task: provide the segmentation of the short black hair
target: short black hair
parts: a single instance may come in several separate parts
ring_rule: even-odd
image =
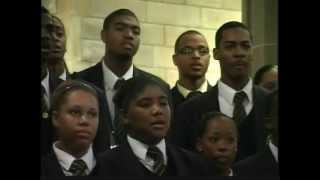
[[[201,116],[201,117],[199,121],[197,121],[196,126],[195,134],[195,138],[201,138],[206,130],[209,121],[214,120],[219,117],[223,117],[229,119],[234,123],[234,122],[231,117],[230,117],[223,113],[218,111],[210,111],[205,113]],[[235,123],[236,130],[237,132],[237,127]]]
[[[64,31],[64,34],[65,32],[66,34],[64,25],[62,21],[59,17],[58,17],[54,15],[52,15],[52,19],[54,19],[58,21],[62,27]]]
[[[82,90],[87,92],[93,95],[97,100],[97,102],[99,102],[98,93],[94,87],[93,87],[89,84],[81,80],[73,80],[69,79],[61,83],[54,91],[50,101],[51,103],[51,107],[50,105],[51,112],[59,110],[62,104],[65,103],[66,97],[72,92],[78,90]]]
[[[134,17],[138,20],[137,16],[130,10],[128,9],[119,9],[115,11],[114,11],[110,14],[104,19],[103,28],[105,30],[107,30],[109,28],[110,24],[115,17],[122,16],[130,16]]]
[[[229,29],[238,28],[242,28],[248,31],[249,32],[251,41],[253,40],[252,36],[247,26],[244,24],[240,22],[236,21],[230,21],[225,23],[221,26],[220,26],[216,32],[215,37],[215,44],[216,48],[219,48],[219,44],[222,39],[223,33],[225,30]]]
[[[155,85],[161,88],[163,91],[168,97],[168,99],[170,107],[171,107],[171,98],[170,89],[166,82],[165,82],[159,78],[152,76],[138,76],[127,80],[126,81],[120,88],[116,93],[113,99],[113,101],[115,105],[118,109],[121,109],[125,111],[123,112],[127,112],[130,102],[140,94],[147,86],[151,85]]]
[[[41,6],[41,14],[50,14],[49,10],[43,6]]]
[[[187,31],[186,31],[179,35],[175,42],[174,49],[176,54],[177,52],[178,54],[179,48],[178,50],[178,46],[182,38],[186,35],[192,34],[196,34],[200,35],[204,37],[203,34],[202,34],[199,32],[195,30],[189,30]]]
[[[276,65],[269,64],[265,65],[258,69],[255,74],[254,77],[253,81],[255,85],[259,85],[262,79],[263,75],[267,72],[268,72],[274,68],[278,67],[277,66],[277,65]]]

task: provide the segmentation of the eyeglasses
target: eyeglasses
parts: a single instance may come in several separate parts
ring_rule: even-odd
[[[186,55],[190,56],[194,54],[195,51],[199,51],[198,52],[200,56],[204,56],[209,54],[209,49],[206,47],[197,48],[183,47],[185,48],[181,48],[178,52],[178,54]]]

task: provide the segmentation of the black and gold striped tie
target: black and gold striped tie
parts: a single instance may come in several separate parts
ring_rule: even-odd
[[[85,171],[86,171],[87,167],[86,163],[81,159],[76,159],[78,160],[74,160],[71,165],[69,170],[73,175],[74,176],[85,176],[87,175]]]
[[[155,163],[154,162],[153,169],[155,174],[159,176],[161,176],[164,172],[165,168],[164,159],[162,152],[155,146],[149,146],[147,153],[147,156],[153,159]]]
[[[113,125],[114,130],[112,136],[113,134],[113,141],[115,141],[111,143],[115,144],[120,144],[125,141],[126,137],[126,132],[122,122],[119,115],[119,107],[115,106],[114,120]],[[121,78],[117,80],[114,86],[114,90],[118,91],[125,83],[127,81]]]
[[[236,93],[233,100],[234,104],[233,118],[237,125],[238,124],[246,117],[246,115],[245,109],[243,103],[243,102],[247,97],[246,93],[242,91]]]

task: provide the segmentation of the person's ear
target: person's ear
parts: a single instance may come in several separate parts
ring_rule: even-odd
[[[215,48],[213,50],[213,56],[215,60],[220,60],[221,55],[220,54],[219,49]]]
[[[176,60],[177,56],[175,53],[174,55],[172,55],[173,62],[176,67],[178,63],[177,62],[177,58]]]
[[[197,138],[196,141],[196,148],[198,152],[203,152],[203,146],[200,138]]]
[[[106,44],[107,44],[107,32],[105,30],[101,30],[100,35],[101,40]]]

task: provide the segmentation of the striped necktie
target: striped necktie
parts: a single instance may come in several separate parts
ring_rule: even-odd
[[[71,165],[69,170],[73,175],[74,176],[85,176],[87,175],[85,171],[86,171],[87,167],[86,163],[81,159],[76,159],[78,160],[74,160]]]
[[[246,117],[245,107],[244,109],[243,102],[247,97],[246,93],[242,91],[240,91],[235,94],[233,102],[234,102],[234,105],[233,118],[237,125],[238,124]]]
[[[164,172],[165,168],[164,159],[162,152],[155,146],[149,146],[147,153],[147,156],[153,159],[155,163],[154,164],[153,169],[155,174],[159,176],[161,176]]]

